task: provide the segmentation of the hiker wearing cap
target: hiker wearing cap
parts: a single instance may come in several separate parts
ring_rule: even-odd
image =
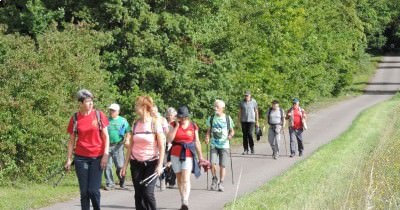
[[[130,162],[130,167],[135,193],[134,197],[135,199],[135,208],[138,210],[156,210],[156,201],[154,192],[157,179],[148,179],[149,177],[160,176],[163,171],[163,160],[165,152],[165,138],[160,121],[159,121],[151,116],[151,112],[154,105],[153,100],[150,96],[140,96],[136,98],[135,107],[135,111],[139,118],[132,126],[132,138],[126,154],[124,166],[121,170],[121,176],[125,176],[128,165]]]
[[[173,167],[167,167],[164,172],[166,184],[168,188],[174,188],[174,187],[176,183],[176,176],[172,168]],[[165,115],[167,121],[169,126],[169,130],[172,130],[173,128],[173,123],[174,123],[176,119],[177,112],[174,107],[169,107],[166,112]],[[166,149],[167,154],[170,150],[172,146],[172,144],[171,142],[167,142]]]
[[[284,127],[285,121],[285,115],[283,109],[279,107],[279,103],[277,100],[273,100],[271,106],[268,110],[268,111],[266,115],[266,123],[267,121],[269,125],[268,136],[268,140],[271,146],[273,153],[273,158],[278,160],[279,156],[279,146],[281,129]]]
[[[91,92],[85,89],[83,89],[78,91],[77,96],[79,107],[79,111],[74,114],[70,119],[67,130],[70,136],[67,149],[67,160],[65,164],[65,169],[69,171],[73,161],[74,162],[80,190],[80,194],[81,210],[90,210],[90,202],[92,203],[93,209],[100,209],[100,191],[102,175],[102,171],[106,168],[108,159],[109,149],[109,138],[107,126],[110,124],[106,116],[100,111],[93,109],[93,96]],[[72,160],[72,156],[74,153],[74,159]]]
[[[198,164],[196,160],[196,153],[198,156],[200,162],[203,159],[201,149],[201,145],[199,139],[198,130],[198,126],[194,123],[190,121],[189,116],[189,111],[186,105],[178,108],[177,115],[177,120],[172,124],[173,128],[170,131],[168,135],[168,141],[171,142],[172,140],[172,147],[169,154],[168,161],[172,163],[172,167],[175,173],[177,178],[178,188],[180,193],[181,199],[182,204],[180,209],[184,210],[189,208],[188,207],[190,190],[191,186],[190,181],[190,176],[193,171],[196,177],[200,177],[200,169]]]
[[[241,126],[243,135],[243,144],[244,150],[243,155],[248,154],[249,154],[249,148],[250,146],[251,154],[254,154],[254,147],[253,134],[255,126],[259,127],[258,121],[259,117],[258,112],[258,106],[256,100],[252,99],[250,91],[246,91],[244,95],[244,100],[242,100],[239,104],[239,121],[241,122]]]
[[[228,158],[228,152],[230,145],[229,141],[231,140],[234,135],[234,125],[233,121],[230,116],[229,116],[224,113],[225,105],[224,101],[220,100],[215,100],[214,106],[215,114],[209,117],[206,122],[207,130],[206,136],[205,138],[206,144],[209,144],[211,135],[211,142],[210,146],[211,160],[212,166],[211,170],[213,178],[212,179],[211,190],[217,190],[223,192],[224,190],[223,184],[225,176],[226,170],[225,168],[227,164]],[[219,162],[219,171],[220,179],[218,182],[216,166]]]
[[[158,108],[155,104],[152,109],[151,115],[152,117],[157,119],[161,124],[163,131],[163,132],[165,136],[168,134],[169,130],[169,125],[166,119],[159,113]],[[159,177],[160,181],[160,187],[162,191],[166,189],[165,174],[165,170],[164,173]],[[168,157],[164,156],[163,163],[163,168],[167,163],[167,158]],[[164,147],[167,148],[166,141]],[[167,152],[166,150],[165,152]]]
[[[123,166],[124,162],[124,145],[129,145],[129,140],[131,137],[131,130],[129,124],[125,118],[119,116],[120,110],[120,106],[114,103],[109,106],[109,119],[108,117],[109,122],[108,131],[110,140],[109,153],[109,158],[107,166],[104,173],[105,178],[106,182],[105,190],[110,190],[116,187],[115,186],[112,169],[113,163],[115,164],[116,170],[116,175],[118,176],[120,188],[125,189],[125,177],[120,176],[120,171]]]
[[[297,144],[298,148],[299,156],[303,156],[303,150],[304,150],[302,133],[307,128],[305,120],[306,120],[306,114],[304,110],[299,105],[299,101],[296,97],[292,102],[293,106],[287,111],[286,119],[289,120],[289,127],[290,145],[290,149],[291,153],[290,157],[294,157],[295,155],[296,149],[296,145],[295,140],[297,140]]]

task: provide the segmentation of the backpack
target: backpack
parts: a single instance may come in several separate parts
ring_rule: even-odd
[[[228,133],[229,136],[230,133],[230,116],[226,114],[225,113],[226,119]],[[212,115],[210,118],[210,130],[212,130],[214,116],[216,115]]]
[[[78,112],[76,112],[75,114],[74,112],[73,119],[73,133],[75,134],[75,138],[78,134],[78,128],[77,130],[78,122],[77,120],[78,116]],[[102,124],[100,113],[100,111],[96,110],[95,113],[96,111],[96,116],[99,129],[99,133],[103,129]]]
[[[154,118],[152,118],[151,125],[151,131],[137,132],[135,131],[137,126],[138,121],[135,121],[133,125],[132,133],[133,135],[140,134],[152,134],[156,135],[155,128],[154,124],[155,122]]]
[[[270,115],[272,111],[272,108],[269,108],[267,117],[268,119],[268,124],[271,125],[270,119]],[[279,107],[279,109],[281,116],[281,122],[282,124],[284,119],[283,109]]]

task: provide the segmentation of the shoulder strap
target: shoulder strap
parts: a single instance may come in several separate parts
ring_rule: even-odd
[[[268,124],[271,124],[270,120],[270,116],[272,109],[271,106],[268,110],[268,115],[267,116],[268,120]]]
[[[193,142],[197,141],[196,140],[196,134],[195,136],[196,126],[197,126],[192,120],[191,122],[193,129],[194,132],[192,133],[194,134],[193,137]]]
[[[96,115],[97,121],[99,128],[100,132],[103,128],[103,125],[101,119],[100,111],[96,110]]]
[[[210,128],[212,131],[213,125],[213,120],[215,115],[212,115],[210,118]]]
[[[73,132],[75,136],[76,137],[78,133],[77,126],[77,121],[78,115],[77,117],[78,113],[76,113],[78,112],[74,113],[73,118]]]
[[[132,133],[134,135],[136,135],[136,132],[137,122],[136,120],[133,124]]]
[[[228,136],[230,133],[230,116],[228,115],[226,115],[226,120],[227,126]]]

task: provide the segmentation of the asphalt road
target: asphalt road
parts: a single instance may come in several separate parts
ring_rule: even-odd
[[[334,139],[346,130],[358,114],[363,110],[373,105],[388,99],[392,97],[400,88],[400,57],[385,56],[379,64],[376,75],[372,78],[362,96],[357,97],[336,103],[317,112],[308,114],[308,125],[309,129],[304,133],[305,145],[304,156],[291,158],[285,155],[285,144],[281,141],[281,157],[278,161],[271,158],[272,152],[266,140],[266,135],[264,135],[262,141],[255,143],[255,155],[241,155],[242,147],[233,148],[232,153],[233,158],[234,184],[232,184],[232,178],[230,169],[227,170],[227,176],[225,182],[225,192],[207,191],[206,176],[204,173],[198,180],[192,176],[192,189],[189,202],[189,208],[197,210],[206,210],[222,209],[225,204],[235,200],[235,198],[247,193],[252,192],[272,178],[279,175],[284,172],[299,160],[306,158],[310,155],[318,148]],[[101,191],[101,205],[102,209],[111,210],[134,209],[134,192],[132,184],[130,182],[126,190]],[[159,209],[180,209],[180,197],[177,189],[168,189],[162,192],[157,188],[156,193],[157,205]],[[42,209],[44,210],[80,210],[80,205],[79,196],[66,202],[59,203]],[[289,142],[287,135],[288,131],[285,130],[287,147],[289,147]]]

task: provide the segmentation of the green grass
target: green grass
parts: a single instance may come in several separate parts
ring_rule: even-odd
[[[396,96],[393,100],[378,105],[363,112],[354,122],[350,129],[329,144],[324,146],[307,159],[300,162],[282,175],[275,178],[254,192],[246,195],[236,201],[226,206],[226,209],[367,209],[367,207],[373,207],[377,209],[384,209],[397,208],[400,196],[400,179],[398,174],[400,167],[400,155],[398,151],[400,147],[398,140],[400,136],[400,97]]]
[[[56,202],[63,201],[79,196],[79,191],[76,179],[72,174],[68,174],[62,181],[59,186],[54,188],[52,185],[60,176],[55,177],[55,179],[46,184],[24,183],[23,184],[19,183],[14,184],[11,186],[4,187],[0,187],[0,209],[32,209],[42,207]]]

